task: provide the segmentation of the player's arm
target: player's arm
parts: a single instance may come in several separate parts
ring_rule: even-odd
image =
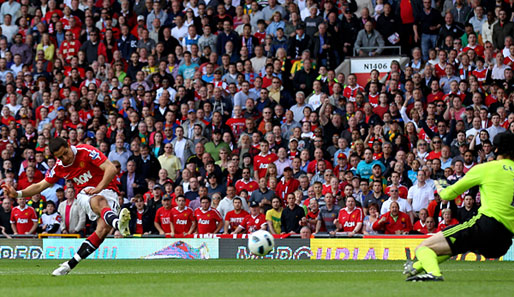
[[[103,177],[99,184],[93,189],[89,188],[85,190],[85,193],[92,195],[100,193],[102,190],[106,188],[116,175],[117,174],[117,170],[110,160],[106,159],[99,167],[104,173]]]
[[[35,184],[33,184],[20,191],[16,191],[12,185],[6,184],[2,185],[2,189],[3,188],[6,195],[13,199],[15,199],[18,197],[30,197],[41,192],[52,185],[44,179],[43,180]]]
[[[464,175],[464,177],[454,184],[448,187],[443,189],[439,182],[435,180],[435,185],[438,191],[441,198],[445,200],[453,200],[460,195],[470,188],[479,185],[483,179],[483,177],[487,175],[487,167],[484,167],[490,164],[488,163],[475,166],[469,171]]]

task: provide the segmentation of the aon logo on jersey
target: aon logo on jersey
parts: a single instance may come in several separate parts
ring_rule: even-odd
[[[210,220],[207,220],[201,219],[197,222],[200,224],[204,225],[205,224],[206,225],[210,223]]]
[[[259,166],[259,169],[267,169],[269,164],[263,164],[262,162]]]
[[[87,171],[87,172],[77,177],[73,178],[73,182],[77,184],[77,185],[81,185],[87,182],[92,178],[92,173],[91,175],[90,171]]]
[[[176,224],[181,225],[186,225],[187,224],[187,220],[182,220],[178,219],[176,222]]]
[[[347,222],[349,221],[345,222],[344,227],[355,227],[355,222]]]

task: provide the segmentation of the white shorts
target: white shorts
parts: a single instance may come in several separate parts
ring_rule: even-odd
[[[112,210],[119,214],[120,208],[118,199],[118,195],[115,191],[108,189],[103,189],[100,193],[92,195],[87,195],[84,191],[89,188],[94,188],[92,187],[85,187],[77,196],[77,201],[79,205],[87,215],[91,221],[95,221],[98,219],[99,215],[94,212],[91,207],[90,203],[90,199],[94,196],[103,196],[107,201]]]

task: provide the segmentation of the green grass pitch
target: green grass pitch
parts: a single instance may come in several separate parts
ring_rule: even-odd
[[[0,296],[86,296],[90,297],[103,296],[181,296],[185,297],[196,296],[307,296],[311,297],[318,296],[460,296],[513,296],[514,288],[514,262],[470,262],[450,261],[441,265],[445,281],[430,283],[407,283],[401,273],[402,261],[324,261],[230,260],[84,260],[69,276],[53,277],[49,275],[60,262],[49,260],[0,260]]]

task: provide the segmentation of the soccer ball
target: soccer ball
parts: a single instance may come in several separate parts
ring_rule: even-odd
[[[252,254],[259,256],[263,256],[268,254],[272,250],[274,246],[274,239],[272,235],[267,231],[263,230],[259,230],[254,232],[249,235],[248,244],[248,248]]]

